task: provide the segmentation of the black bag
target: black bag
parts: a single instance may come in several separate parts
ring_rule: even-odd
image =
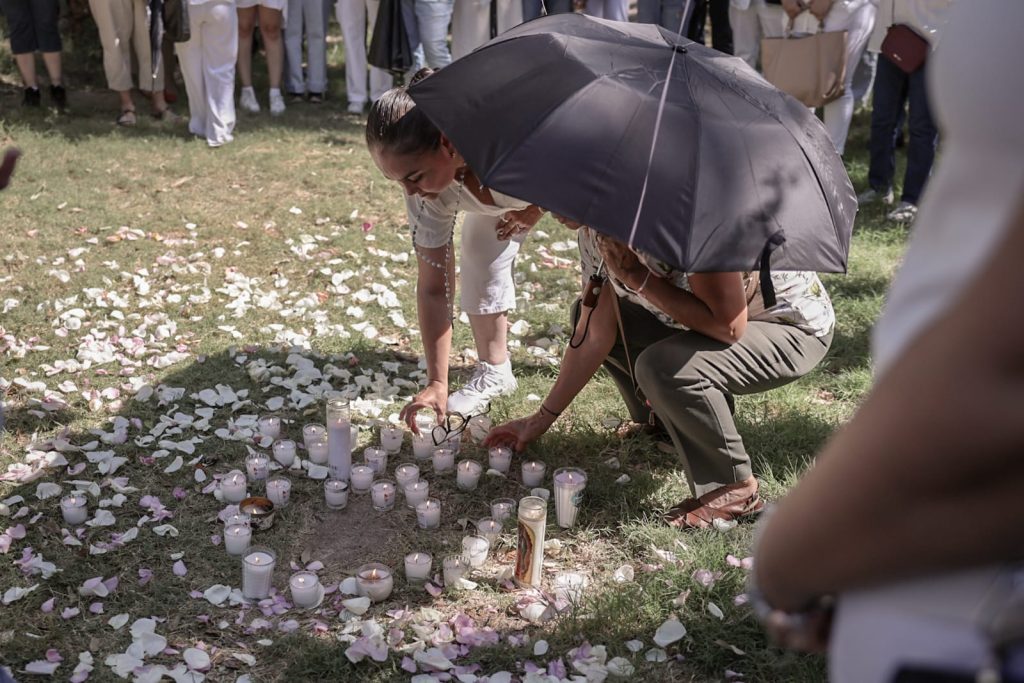
[[[175,43],[187,42],[191,39],[188,7],[188,0],[164,0],[162,15],[165,34]]]
[[[371,41],[368,52],[368,62],[372,65],[396,74],[402,74],[413,68],[413,56],[403,18],[400,0],[381,0]]]

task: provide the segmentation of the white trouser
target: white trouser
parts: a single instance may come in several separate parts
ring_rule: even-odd
[[[379,0],[338,0],[336,7],[336,15],[342,31],[345,48],[345,70],[347,97],[350,104],[364,104],[368,101],[367,90],[367,32],[372,36],[379,7]],[[369,66],[369,99],[374,102],[393,86],[393,78],[385,69]]]
[[[285,41],[286,63],[285,86],[288,92],[301,94],[305,92],[324,93],[327,88],[326,63],[326,45],[323,0],[289,0],[287,10],[284,34]],[[307,46],[307,74],[303,77],[303,38],[304,32]]]
[[[519,250],[522,239],[503,241],[497,239],[495,228],[500,217],[471,213],[466,213],[462,228],[460,248],[460,308],[469,315],[478,315],[498,313],[515,309],[515,289],[513,275],[513,268],[515,257]]]
[[[214,0],[189,7],[191,38],[188,42],[175,44],[188,95],[190,116],[189,130],[195,135],[204,136],[210,146],[216,147],[231,141],[235,122],[234,91],[235,69],[238,47],[237,15],[233,1]]]
[[[827,32],[836,31],[847,31],[847,64],[844,88],[844,94],[824,107],[824,124],[838,153],[843,155],[855,104],[853,89],[853,79],[858,64],[873,30],[877,8],[872,2],[866,2],[851,13],[843,3],[834,3],[824,22],[823,30]]]
[[[757,69],[760,52],[760,43],[762,38],[781,37],[784,33],[787,19],[784,11],[780,5],[768,5],[762,0],[732,0],[729,9],[730,24],[733,32],[734,55],[746,61],[752,68]]]
[[[590,16],[623,22],[628,21],[628,0],[587,0],[584,13]]]
[[[146,0],[89,0],[90,11],[97,26],[103,50],[104,69],[109,89],[120,92],[131,90],[133,86],[131,47],[134,46],[138,67],[139,89],[146,92],[162,91],[164,87],[163,68],[158,55],[157,72],[155,82],[153,77],[152,58],[149,35],[148,8]]]
[[[451,53],[453,59],[458,59],[490,40],[490,10],[491,0],[455,0],[452,18],[452,42]],[[496,4],[497,33],[502,33],[522,23],[523,19],[521,0],[493,0]]]

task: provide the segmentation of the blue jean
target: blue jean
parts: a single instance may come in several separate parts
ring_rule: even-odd
[[[931,170],[938,141],[938,131],[930,112],[927,93],[926,78],[927,64],[911,74],[906,74],[888,59],[879,55],[873,90],[873,107],[871,120],[869,183],[872,189],[884,192],[892,187],[895,171],[895,144],[900,125],[902,108],[909,101],[907,164],[901,200],[914,204],[918,203]]]
[[[687,35],[696,0],[638,0],[636,22],[641,23],[647,23],[660,25],[670,31]],[[686,20],[682,17],[684,10],[687,14]]]
[[[450,64],[452,60],[447,41],[448,31],[454,5],[454,0],[415,0],[414,7],[418,37],[417,41],[422,47],[425,64],[435,70]]]

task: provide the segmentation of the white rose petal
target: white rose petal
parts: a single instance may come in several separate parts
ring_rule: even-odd
[[[650,662],[661,663],[667,661],[667,654],[665,650],[660,648],[650,648],[645,654],[645,660]]]
[[[112,617],[108,620],[108,624],[116,631],[121,629],[125,625],[126,625],[130,617],[128,613],[123,613]]]
[[[370,599],[367,597],[357,597],[342,601],[342,605],[350,612],[358,616],[365,614],[371,603]]]
[[[191,670],[204,671],[211,666],[211,660],[209,654],[202,650],[197,648],[189,648],[184,651],[183,656],[186,664]]]
[[[611,675],[626,678],[632,676],[635,672],[635,668],[627,659],[620,657],[616,657],[607,662],[606,668]]]
[[[549,643],[545,640],[538,640],[534,645],[533,652],[534,656],[542,656],[546,654],[549,650]]]
[[[654,642],[658,645],[663,648],[683,638],[686,634],[686,629],[674,615],[664,622],[657,630],[654,636]]]
[[[635,576],[635,571],[633,567],[629,565],[624,565],[615,570],[613,577],[614,581],[620,583],[633,581]]]

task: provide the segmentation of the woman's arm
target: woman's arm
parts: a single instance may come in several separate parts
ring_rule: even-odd
[[[567,407],[597,371],[608,356],[617,338],[617,324],[614,308],[616,295],[610,283],[606,282],[594,308],[581,307],[581,313],[572,338],[583,340],[578,347],[567,346],[556,381],[541,405],[540,409],[532,415],[501,425],[491,430],[485,445],[510,445],[520,452],[529,443],[547,431],[561,412]]]
[[[1023,558],[1024,505],[1020,504],[1024,483],[1024,317],[1018,313],[1024,286],[1020,257],[1024,252],[1024,205],[1010,233],[985,268],[947,314],[922,333],[885,374],[853,420],[824,449],[818,463],[784,499],[764,529],[757,554],[756,575],[763,594],[774,607],[785,610],[800,609],[817,596],[912,576]]]
[[[415,248],[418,264],[417,287],[417,315],[427,363],[427,385],[401,410],[400,417],[416,434],[415,417],[420,409],[432,409],[440,422],[445,417],[448,392],[448,376],[452,331],[450,316],[456,281],[454,269],[453,245],[434,248]],[[439,268],[434,264],[444,264],[445,269]]]

